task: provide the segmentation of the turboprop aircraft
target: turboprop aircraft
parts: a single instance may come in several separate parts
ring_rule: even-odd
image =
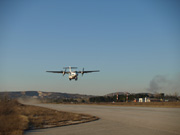
[[[72,71],[72,69],[77,69],[77,67],[72,67],[68,66],[70,67],[66,67],[62,68],[66,70],[62,71],[47,71],[45,72],[58,73],[62,73],[64,77],[65,74],[69,74],[69,80],[72,81],[70,80],[75,79],[77,82],[78,78],[78,73],[81,73],[83,77],[84,72],[85,73],[99,72],[101,71],[99,70],[94,70],[88,71],[84,71],[84,67],[82,70],[83,71]],[[68,69],[69,69],[69,71],[65,71]]]

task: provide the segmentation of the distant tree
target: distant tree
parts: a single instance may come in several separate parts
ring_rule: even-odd
[[[97,96],[99,97],[93,97],[89,98],[89,101],[92,102],[110,102],[114,101],[112,97],[106,96],[108,97],[101,96]]]
[[[87,102],[83,99],[80,101],[83,103]]]
[[[176,101],[174,102],[179,101],[179,99],[176,93],[172,95],[170,94],[168,94],[164,96],[164,99],[170,101],[168,102],[172,102]]]
[[[124,95],[119,95],[119,101],[121,102],[125,102],[126,100],[126,96]]]
[[[135,94],[135,98],[142,98],[149,97],[149,95],[145,93],[146,94],[142,93],[139,93],[141,94]]]
[[[135,97],[135,95],[129,95],[128,98],[129,101],[134,101]]]

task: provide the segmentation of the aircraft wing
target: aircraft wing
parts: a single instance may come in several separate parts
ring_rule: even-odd
[[[45,72],[56,73],[61,73],[68,74],[70,72],[65,71],[67,72],[63,71],[47,71]]]
[[[100,72],[100,70],[93,70],[91,71],[78,71],[78,73],[89,73],[96,72]]]

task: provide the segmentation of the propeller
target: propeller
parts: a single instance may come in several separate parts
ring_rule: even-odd
[[[84,71],[84,67],[81,72],[81,73],[83,77]]]

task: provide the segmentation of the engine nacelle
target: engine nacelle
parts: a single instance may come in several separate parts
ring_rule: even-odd
[[[84,71],[84,67],[81,72],[81,73],[83,77]]]
[[[81,74],[84,75],[84,72],[82,70]]]
[[[65,74],[65,70],[63,73],[63,77]]]

